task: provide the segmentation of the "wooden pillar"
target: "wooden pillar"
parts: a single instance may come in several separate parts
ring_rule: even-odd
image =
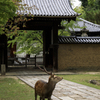
[[[25,58],[25,68],[27,68],[27,55]]]
[[[36,54],[35,56],[35,69],[36,67]]]
[[[53,67],[54,71],[57,71],[58,69],[58,23],[56,22],[54,22],[52,29],[52,40],[51,40],[53,48]]]
[[[49,30],[44,30],[43,35],[43,62],[46,68],[48,68],[50,64],[49,60],[50,60],[49,54],[49,50],[51,42],[51,29],[47,29]]]
[[[8,58],[7,45],[7,36],[5,36],[5,41],[4,54],[4,63],[6,66],[6,72],[8,69]]]
[[[8,64],[7,61],[8,63],[7,50],[7,37],[5,35],[1,35],[0,38],[0,44],[2,44],[0,48],[0,63],[2,68],[0,69],[2,70],[3,69],[4,72],[5,69],[6,72],[8,68]],[[4,67],[6,67],[4,69],[3,68]]]
[[[0,67],[1,69],[1,65],[2,55],[2,44],[0,42]]]
[[[4,52],[5,45],[3,45],[2,48],[2,57],[1,70],[1,75],[5,75],[6,71],[6,67],[5,60],[5,53],[4,55],[5,50]]]
[[[52,25],[52,29],[44,30],[43,35],[43,58],[45,59],[43,59],[45,67],[48,67],[49,69],[49,66],[53,68],[52,69],[55,71],[58,71],[58,22],[54,21],[54,23]]]

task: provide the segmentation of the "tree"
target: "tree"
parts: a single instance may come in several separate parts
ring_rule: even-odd
[[[99,8],[100,8],[99,6],[100,4],[100,0],[79,0],[82,2],[82,6],[85,8],[88,6]]]
[[[21,31],[23,30],[17,32],[19,33],[15,35],[17,36],[13,37],[15,38],[8,41],[9,44],[12,44],[12,47],[14,43],[15,44],[17,40],[17,46],[18,52],[16,53],[23,53],[23,52],[27,54],[39,54],[39,52],[43,51],[43,44],[42,31]]]
[[[84,13],[82,15],[83,18],[91,22],[98,24],[100,24],[99,15],[100,17],[100,7],[99,6],[100,0],[88,0],[88,4],[86,8],[84,8]]]
[[[61,23],[61,25],[66,28],[62,29],[61,28],[58,32],[58,35],[63,36],[71,36],[72,31],[74,34],[74,29],[77,28],[83,29],[85,27],[80,27],[77,22],[78,21],[80,20],[77,18],[76,17],[76,21],[72,20],[70,22],[65,20],[64,19]]]
[[[100,0],[79,0],[83,3],[82,4],[80,7],[76,7],[74,10],[79,13],[81,13],[81,16],[78,17],[80,17],[87,20],[96,24],[100,24],[99,15],[100,17],[100,5],[99,7],[100,3]]]
[[[0,0],[0,34],[2,34],[4,29],[5,24],[7,23],[8,19],[14,17],[15,15],[16,10],[17,6],[16,7],[15,3],[10,0]]]
[[[18,26],[19,22],[23,23],[23,28],[25,24],[28,20],[31,20],[31,18],[27,19],[25,16],[21,15],[18,18],[16,13],[15,15],[16,10],[20,10],[26,8],[24,9],[29,9],[28,5],[27,4],[23,4],[23,5],[19,3],[22,0],[12,0],[14,1],[8,0],[1,0],[0,3],[1,7],[0,11],[1,9],[0,23],[1,23],[0,25],[1,29],[0,27],[1,31],[0,34],[4,34],[3,33],[7,36],[8,40],[9,47],[11,44],[12,46],[18,41],[17,45],[19,50],[18,53],[20,53],[24,52],[28,54],[33,54],[31,53],[35,54],[34,53],[36,54],[40,52],[41,50],[42,52],[42,39],[41,37],[42,31],[22,31],[24,30],[18,31],[19,27]],[[20,9],[19,7],[20,5]]]
[[[9,47],[11,44],[12,46],[17,42],[18,49],[19,49],[18,53],[24,52],[28,54],[33,54],[31,53],[35,54],[34,53],[36,54],[40,52],[41,50],[42,52],[42,31],[22,31],[24,30],[18,31],[19,27],[18,26],[19,22],[23,23],[23,27],[24,27],[26,22],[29,20],[31,20],[31,18],[29,19],[28,20],[25,16],[21,15],[20,15],[17,17],[16,9],[17,10],[31,9],[31,7],[29,8],[27,4],[22,4],[18,2],[21,2],[21,0],[0,0],[0,35],[3,34],[5,34],[7,36],[8,40]]]
[[[82,2],[82,6],[85,7],[88,5],[88,0],[79,0]]]

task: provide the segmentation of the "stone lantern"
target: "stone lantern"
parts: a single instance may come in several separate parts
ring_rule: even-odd
[[[88,37],[88,34],[86,34],[90,31],[85,28],[84,28],[81,30],[82,35],[81,33],[82,38],[83,37]],[[85,27],[85,23],[84,22],[84,27]]]

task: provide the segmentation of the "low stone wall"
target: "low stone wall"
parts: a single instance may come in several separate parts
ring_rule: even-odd
[[[59,70],[90,70],[88,71],[93,70],[100,70],[100,44],[59,44],[58,55],[58,66]]]

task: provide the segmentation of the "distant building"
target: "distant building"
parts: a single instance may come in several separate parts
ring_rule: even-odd
[[[75,22],[81,27],[86,27],[87,31],[88,29],[87,36],[100,36],[100,25],[96,24],[93,23],[88,21],[81,18],[79,18],[80,21]],[[74,35],[78,36],[82,36],[82,32],[80,31],[83,29],[78,28],[74,28],[74,31],[71,31],[73,37]],[[85,34],[85,36],[86,36],[86,35]]]

